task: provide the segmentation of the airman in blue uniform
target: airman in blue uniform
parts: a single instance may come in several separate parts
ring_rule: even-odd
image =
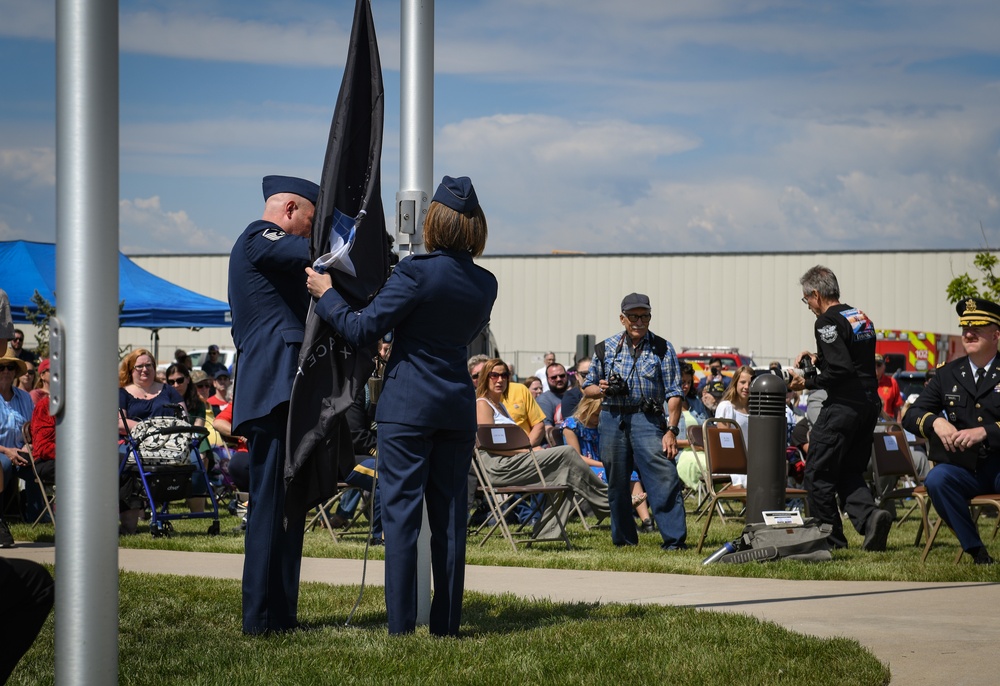
[[[354,312],[332,286],[329,276],[308,269],[308,291],[319,300],[314,311],[353,347],[369,346],[392,329],[393,347],[384,375],[384,386],[376,411],[380,487],[382,495],[386,561],[385,591],[390,634],[414,632],[417,606],[416,547],[425,499],[431,533],[431,552],[434,587],[429,630],[434,635],[458,635],[464,582],[468,477],[477,426],[474,389],[466,365],[467,347],[486,326],[498,291],[495,276],[472,262],[485,249],[486,221],[469,178],[444,178],[431,203],[424,226],[425,247],[432,252],[402,260],[374,300],[361,311]]]
[[[238,351],[233,424],[233,433],[247,437],[250,462],[250,512],[246,529],[243,583],[243,632],[249,635],[291,630],[297,626],[297,605],[304,521],[284,521],[284,474],[286,428],[290,396],[310,300],[302,284],[302,271],[310,262],[309,242],[319,185],[296,177],[268,176],[262,181],[265,206],[263,218],[250,224],[233,246],[229,267],[229,301],[233,319],[232,334]]]

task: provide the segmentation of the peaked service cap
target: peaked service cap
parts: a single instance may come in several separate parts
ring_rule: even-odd
[[[984,299],[971,297],[956,304],[956,310],[959,316],[959,326],[966,327],[985,326],[991,324],[1000,326],[1000,305]]]

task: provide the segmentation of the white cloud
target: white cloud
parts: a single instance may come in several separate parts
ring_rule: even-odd
[[[0,16],[3,20],[0,24],[0,36],[5,36],[36,39],[54,40],[55,0],[0,0]]]
[[[217,252],[231,244],[231,240],[198,227],[184,210],[170,211],[164,209],[158,196],[119,201],[120,249],[124,252]]]
[[[332,66],[343,63],[349,32],[333,20],[306,21],[301,19],[286,23],[244,20],[201,13],[145,12],[123,13],[120,30],[120,46],[123,51],[189,59],[203,59],[219,61],[308,66]]]
[[[22,148],[20,149],[0,149],[0,178],[5,178],[39,187],[55,186],[55,150],[51,148]]]

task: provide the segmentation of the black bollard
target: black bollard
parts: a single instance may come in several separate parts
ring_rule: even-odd
[[[763,523],[762,511],[785,510],[785,491],[787,478],[785,400],[787,387],[783,379],[773,374],[761,374],[751,382],[749,402],[749,425],[746,524]]]

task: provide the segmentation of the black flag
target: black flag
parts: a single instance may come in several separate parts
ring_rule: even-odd
[[[389,273],[389,252],[380,187],[380,160],[383,134],[384,96],[379,55],[369,0],[357,0],[347,59],[330,131],[311,238],[311,254],[314,261],[339,247],[346,267],[328,267],[335,287],[352,308],[364,308],[383,285]],[[314,313],[314,302],[307,318],[298,371],[292,388],[287,437],[288,452],[285,469],[285,514],[302,514],[335,494],[336,484],[354,467],[354,452],[344,413],[360,385],[366,383],[374,367],[375,348],[353,350]]]

